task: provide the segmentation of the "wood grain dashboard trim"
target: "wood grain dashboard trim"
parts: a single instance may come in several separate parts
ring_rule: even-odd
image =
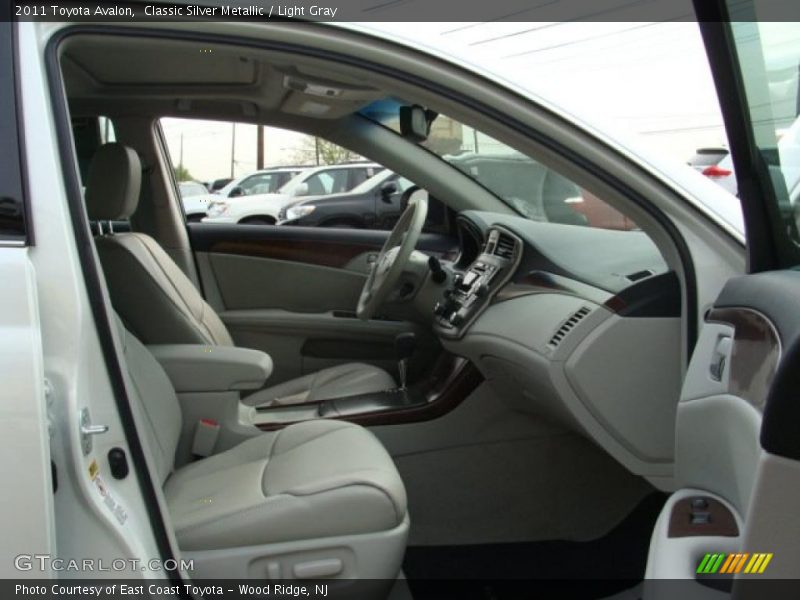
[[[380,247],[373,245],[325,241],[318,240],[308,241],[289,239],[265,239],[263,240],[229,240],[216,242],[211,245],[209,252],[219,254],[228,254],[272,259],[339,268],[343,268],[354,259],[363,253],[380,251]]]
[[[769,391],[780,361],[782,351],[780,338],[773,324],[767,317],[755,310],[743,308],[714,308],[708,313],[706,321],[728,324],[734,328],[734,332],[728,369],[729,377],[728,392],[746,400],[759,410],[763,411]]]
[[[484,378],[475,366],[469,361],[462,360],[456,362],[453,369],[445,376],[434,372],[428,380],[429,389],[426,403],[386,410],[339,416],[325,417],[330,419],[347,421],[365,426],[391,425],[412,423],[432,420],[443,416],[456,408],[483,382]],[[258,423],[260,430],[269,431],[282,429],[291,424],[290,422]],[[322,400],[303,405],[318,405],[326,401]]]

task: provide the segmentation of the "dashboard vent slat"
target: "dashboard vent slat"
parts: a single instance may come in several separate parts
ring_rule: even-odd
[[[591,309],[585,306],[583,306],[575,312],[567,319],[562,324],[549,340],[548,345],[551,348],[555,349],[566,337],[573,328],[584,318],[591,313]]]
[[[493,253],[496,256],[509,260],[513,259],[516,244],[515,240],[506,234],[500,233],[496,242]]]

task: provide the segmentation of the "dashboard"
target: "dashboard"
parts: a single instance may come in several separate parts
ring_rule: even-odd
[[[471,360],[495,390],[498,398],[516,409],[549,419],[587,435],[634,472],[659,482],[670,478],[674,456],[674,422],[682,375],[682,292],[678,276],[670,270],[653,242],[642,231],[615,231],[531,221],[525,218],[468,210],[459,215],[460,254],[451,266],[455,276],[433,309],[433,328],[446,350]]]

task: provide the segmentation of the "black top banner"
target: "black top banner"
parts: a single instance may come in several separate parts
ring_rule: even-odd
[[[184,21],[199,20],[236,21],[297,20],[312,21],[357,22],[381,21],[408,22],[639,22],[692,21],[697,19],[692,0],[295,0],[288,2],[265,0],[126,1],[79,0],[55,1],[11,0],[11,19],[25,21],[82,22]],[[786,21],[800,21],[800,2],[793,0],[729,0],[728,4],[732,7],[731,20]],[[717,0],[694,0],[702,2],[712,2]]]

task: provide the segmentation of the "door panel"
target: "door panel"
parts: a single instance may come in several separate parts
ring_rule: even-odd
[[[300,312],[322,312],[334,310],[353,310],[366,278],[366,274],[294,261],[226,254],[211,252],[208,256],[214,278],[219,289],[226,310],[276,308]]]
[[[260,349],[271,354],[275,365],[270,384],[345,362],[365,362],[385,368],[396,376],[393,343],[395,336],[403,331],[416,331],[418,338],[418,349],[414,360],[422,367],[433,362],[439,346],[430,331],[403,320],[374,320],[367,322],[354,318],[354,311],[368,271],[389,233],[384,231],[267,226],[189,224],[189,230],[206,298],[218,312],[238,345]],[[424,234],[417,248],[434,256],[454,258],[458,241],[444,235]]]

